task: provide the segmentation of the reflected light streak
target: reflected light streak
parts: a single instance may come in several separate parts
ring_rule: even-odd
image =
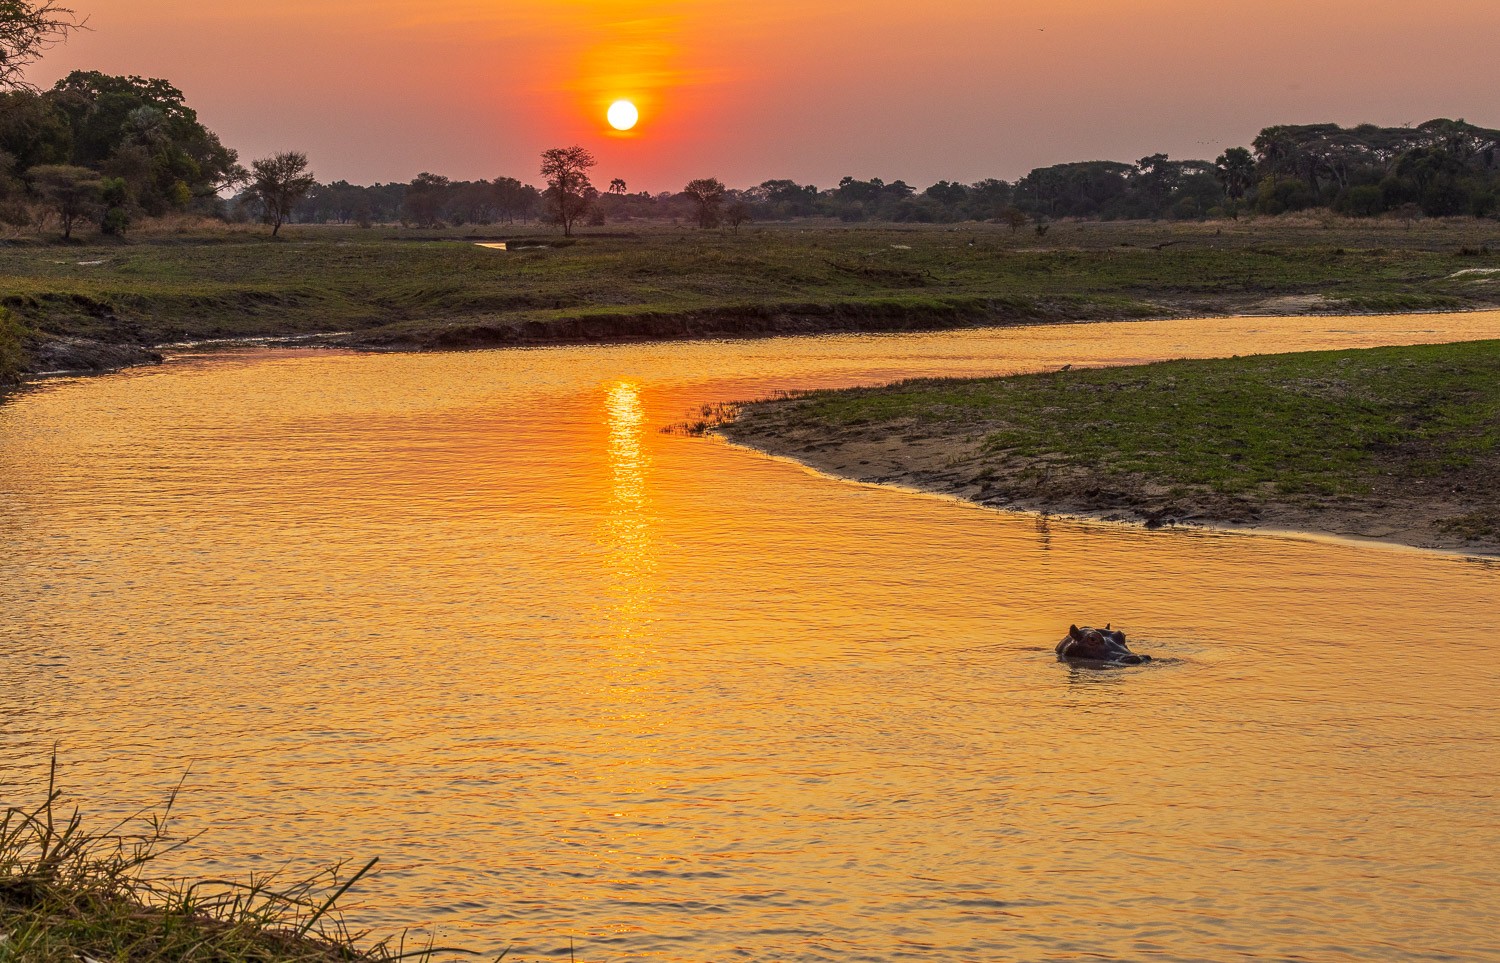
[[[611,584],[618,597],[617,613],[622,617],[621,635],[628,637],[654,597],[657,562],[647,478],[652,461],[644,446],[645,418],[638,385],[622,381],[609,386],[604,409],[608,431],[607,454],[611,485],[607,498],[604,537]]]

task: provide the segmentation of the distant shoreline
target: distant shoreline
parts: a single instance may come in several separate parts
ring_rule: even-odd
[[[1500,308],[1500,227],[1475,219],[1425,222],[1408,229],[1366,222],[1263,220],[1252,222],[1054,222],[1045,239],[993,225],[814,227],[787,224],[752,226],[739,233],[666,229],[579,235],[564,247],[555,235],[540,235],[525,250],[499,251],[477,247],[466,232],[424,232],[395,239],[352,228],[288,228],[281,240],[207,229],[109,244],[0,246],[0,302],[26,330],[24,372],[94,373],[159,362],[163,351],[183,342],[276,343],[388,351],[424,351],[841,333],[882,333],[1055,323],[1276,315],[1361,315]]]
[[[712,315],[697,314],[672,318],[628,318],[614,325],[589,321],[565,322],[540,330],[526,326],[498,326],[482,323],[456,324],[389,341],[346,331],[313,332],[295,335],[230,337],[124,346],[101,343],[58,343],[47,351],[53,357],[76,357],[78,366],[32,372],[18,388],[56,378],[89,377],[160,364],[178,352],[200,349],[284,348],[323,349],[369,353],[431,353],[523,348],[687,342],[706,340],[753,340],[833,334],[904,334],[1062,325],[1274,317],[1362,318],[1405,315],[1482,313],[1500,308],[1480,306],[1457,309],[1438,308],[1404,311],[1334,312],[1312,309],[1252,313],[1235,311],[1141,317],[1098,316],[1012,319],[979,315],[967,321],[878,318],[868,323],[843,318],[821,325],[816,315],[749,313],[745,324],[735,324],[731,313],[723,315],[728,323],[717,323]]]

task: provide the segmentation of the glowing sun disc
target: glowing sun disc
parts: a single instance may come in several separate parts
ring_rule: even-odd
[[[620,100],[615,102],[608,108],[607,117],[609,124],[615,129],[621,131],[627,131],[635,127],[639,119],[639,113],[634,104],[627,100]]]

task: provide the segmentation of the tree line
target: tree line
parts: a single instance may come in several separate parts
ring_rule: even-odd
[[[538,190],[508,176],[491,181],[455,182],[426,173],[410,183],[359,187],[342,182],[314,188],[297,211],[298,220],[316,223],[383,222],[423,226],[510,223],[535,219],[561,224],[569,233],[576,222],[598,225],[633,220],[679,221],[704,227],[807,218],[908,223],[998,222],[1019,228],[1058,219],[1148,219],[1189,220],[1324,209],[1355,217],[1494,216],[1500,211],[1500,131],[1442,118],[1411,127],[1313,125],[1268,127],[1247,147],[1229,148],[1215,160],[1176,160],[1158,153],[1131,163],[1100,161],[1065,163],[1036,169],[1014,182],[991,178],[969,184],[945,179],[920,190],[900,180],[846,178],[826,190],[787,179],[768,180],[747,189],[731,189],[715,178],[697,178],[676,192],[633,192],[617,177],[601,192],[589,179],[594,158],[580,147],[546,151],[542,173],[547,186]],[[559,195],[556,164],[571,151],[572,162],[587,162],[563,174],[563,192]]]
[[[776,178],[745,189],[731,189],[714,177],[695,178],[677,192],[631,192],[623,179],[614,178],[601,191],[591,180],[595,159],[584,147],[555,148],[542,153],[540,188],[511,176],[465,182],[426,172],[407,183],[364,185],[316,180],[303,153],[283,152],[241,167],[237,154],[201,123],[181,91],[165,80],[77,70],[44,92],[25,82],[23,70],[82,23],[54,0],[0,0],[0,223],[22,227],[54,222],[68,238],[78,223],[93,222],[103,234],[123,234],[136,219],[184,211],[227,220],[262,220],[276,233],[284,223],[399,224],[423,227],[552,222],[570,234],[576,225],[641,220],[678,221],[704,227],[819,217],[844,221],[928,222],[991,221],[1016,229],[1057,219],[1190,219],[1269,215],[1319,208],[1353,216],[1495,216],[1500,209],[1500,131],[1441,118],[1412,127],[1282,125],[1265,128],[1248,147],[1230,147],[1215,160],[1176,160],[1158,152],[1133,163],[1092,160],[1038,168],[1013,182],[991,178],[972,183],[942,180],[920,189],[901,180],[844,178],[830,188]]]

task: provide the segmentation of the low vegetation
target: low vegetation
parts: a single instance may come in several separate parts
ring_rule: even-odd
[[[825,466],[868,465],[852,474],[906,481],[997,505],[1014,504],[1047,510],[1113,513],[1157,523],[1186,520],[1278,524],[1397,538],[1419,544],[1500,547],[1500,342],[1288,354],[974,380],[920,380],[882,388],[827,391],[745,407],[726,433],[760,448],[808,457]]]
[[[168,834],[171,800],[161,816],[141,817],[137,831],[122,826],[100,832],[87,827],[76,809],[67,810],[57,786],[55,759],[45,797],[34,807],[11,806],[0,813],[0,961],[23,963],[179,963],[190,960],[220,963],[392,963],[402,959],[425,963],[477,953],[423,946],[407,949],[404,936],[375,943],[349,931],[338,914],[337,903],[371,868],[374,862],[351,874],[336,868],[323,875],[289,885],[265,878],[244,884],[155,880],[148,872],[153,862],[176,847]]]
[[[1412,229],[1336,219],[1166,225],[1135,222],[1057,224],[1044,243],[983,224],[963,229],[766,225],[735,233],[669,229],[579,236],[576,244],[501,251],[479,248],[469,238],[516,241],[518,235],[287,227],[279,244],[257,231],[189,228],[66,249],[44,244],[0,245],[0,302],[33,330],[33,369],[100,367],[79,356],[80,342],[147,347],[186,340],[346,332],[332,342],[358,347],[417,349],[633,338],[745,335],[833,330],[894,330],[968,325],[1233,314],[1467,309],[1500,305],[1500,232],[1474,220],[1432,221]],[[556,243],[558,235],[535,232],[520,239]]]
[[[27,357],[24,347],[25,332],[20,323],[11,312],[0,306],[0,391],[17,383],[20,379],[27,363]]]

